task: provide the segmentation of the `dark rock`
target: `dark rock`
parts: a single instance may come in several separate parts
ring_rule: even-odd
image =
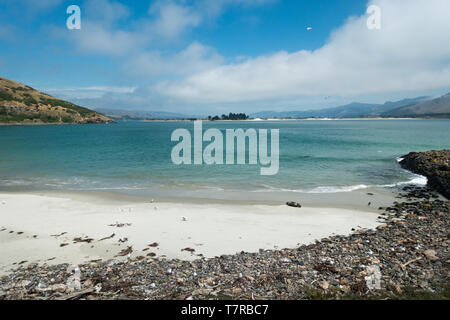
[[[428,177],[428,186],[435,189],[448,199],[450,199],[450,150],[440,150],[442,151],[414,152],[410,153],[402,157],[404,159],[399,163],[402,167],[413,172]]]
[[[290,207],[299,208],[303,207],[302,206],[300,203],[294,202],[287,202],[286,205]]]

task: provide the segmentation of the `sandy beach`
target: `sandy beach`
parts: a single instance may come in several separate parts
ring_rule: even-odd
[[[0,272],[5,273],[12,268],[33,263],[46,264],[69,263],[77,264],[97,260],[136,258],[140,256],[173,259],[193,260],[203,256],[208,258],[224,254],[232,254],[243,251],[256,252],[260,249],[272,249],[291,248],[333,235],[348,235],[353,229],[374,228],[378,225],[376,212],[352,208],[324,208],[309,206],[299,209],[280,204],[262,205],[227,202],[215,203],[195,203],[148,201],[147,202],[125,199],[109,199],[75,194],[51,195],[0,193],[0,240],[1,244],[0,265]]]
[[[144,196],[90,191],[0,192],[0,299],[153,299],[203,300],[218,299],[243,300],[288,299],[351,299],[365,297],[371,299],[410,299],[420,297],[435,299],[448,299],[448,226],[449,201],[428,186],[410,184],[389,188],[370,188],[338,193],[284,195],[302,203],[302,208],[294,208],[274,199],[259,200],[193,199],[150,199]],[[448,184],[439,184],[433,175],[448,162],[449,151],[410,154],[399,163],[415,172],[424,171],[429,181],[436,181],[435,187],[443,187],[442,192],[448,195]],[[437,176],[445,177],[447,169]]]

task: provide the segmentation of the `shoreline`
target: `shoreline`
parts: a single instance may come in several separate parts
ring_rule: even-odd
[[[108,194],[102,196],[63,192],[59,194],[34,194],[0,193],[0,207],[3,212],[14,212],[13,216],[0,215],[0,237],[3,253],[0,258],[0,274],[19,266],[26,266],[33,263],[51,264],[68,262],[78,264],[94,260],[123,259],[115,256],[125,249],[132,247],[130,258],[148,255],[159,258],[193,260],[202,257],[211,258],[225,254],[234,254],[241,251],[256,252],[260,249],[275,249],[307,244],[334,234],[348,235],[354,228],[374,228],[379,225],[377,210],[367,207],[342,205],[338,207],[331,204],[321,207],[304,205],[301,209],[291,208],[280,202],[265,203],[233,201],[186,202],[182,200],[166,202],[138,197]],[[374,196],[366,196],[379,205],[387,203],[385,198],[378,199]],[[158,243],[157,248],[147,247],[152,243]],[[117,223],[125,226],[116,227]]]
[[[54,189],[44,190],[22,189],[0,188],[0,195],[30,195],[45,196],[53,198],[68,198],[81,201],[88,201],[94,203],[116,203],[127,202],[137,204],[148,203],[152,201],[161,203],[190,204],[231,205],[257,205],[276,206],[283,205],[289,201],[300,201],[304,206],[314,208],[328,208],[351,209],[372,212],[377,212],[376,208],[392,202],[397,195],[397,190],[401,186],[415,183],[402,183],[397,185],[387,186],[368,186],[364,188],[340,191],[320,192],[304,192],[279,190],[267,191],[254,191],[244,192],[240,190],[230,190],[212,191],[208,189],[200,190],[188,190],[183,193],[179,190],[169,196],[167,191],[162,192],[140,193],[135,190],[128,191],[124,190],[86,190]],[[372,202],[371,207],[367,206],[367,202]]]
[[[98,299],[105,300],[128,299],[184,299],[189,300],[226,299],[230,300],[277,299],[450,299],[449,256],[450,202],[429,187],[413,185],[400,186],[397,195],[390,205],[377,208],[377,213],[357,211],[347,209],[301,208],[271,205],[156,203],[135,203],[117,206],[124,199],[96,204],[81,199],[53,198],[43,195],[0,194],[1,197],[9,197],[8,202],[0,199],[0,208],[16,207],[14,218],[6,220],[26,230],[16,231],[1,227],[2,250],[23,254],[24,246],[22,241],[41,240],[37,235],[30,237],[25,226],[51,236],[43,237],[44,243],[51,244],[55,256],[40,264],[23,261],[13,264],[11,271],[0,278],[0,299]],[[107,250],[113,248],[106,242],[116,238],[122,235],[112,258],[91,260],[77,266],[71,266],[68,257],[56,256],[55,243],[61,243],[59,249],[78,248],[86,260],[93,257],[88,250]],[[448,150],[433,151],[433,157],[411,165],[413,170],[424,170],[429,183],[448,168]],[[182,243],[177,243],[173,252],[188,254],[191,259],[173,258],[156,253],[169,242],[155,240],[157,232],[172,232]],[[118,231],[108,236],[103,233],[105,224],[117,217],[133,219],[132,223],[120,220],[107,226]],[[206,245],[216,241],[213,247],[223,252],[232,247],[232,253],[209,253]],[[231,234],[233,238],[242,231],[250,237],[232,241],[225,238]],[[118,230],[132,230],[129,234],[145,236],[127,239]],[[236,254],[237,243],[255,246]],[[205,236],[203,244],[187,234],[193,231],[199,232],[194,236]],[[62,226],[74,228],[65,233],[50,234]],[[43,248],[42,243],[25,254],[31,257]],[[73,235],[81,224],[83,232],[90,231],[94,233]],[[188,241],[195,245],[178,250]],[[306,230],[310,238],[299,239]],[[437,165],[441,171],[427,170]],[[261,236],[267,241],[261,249]],[[149,233],[155,241],[148,243]],[[287,241],[273,246],[274,241]],[[111,212],[112,205],[118,212]],[[71,272],[75,269],[75,279]],[[295,240],[297,244],[288,243]]]
[[[400,118],[387,118],[376,117],[372,118],[309,118],[287,119],[279,119],[275,118],[263,119],[254,118],[256,119],[238,120],[218,120],[200,119],[196,119],[205,122],[226,122],[265,122],[288,121],[355,121],[362,120],[360,121],[371,120],[449,120],[450,118],[431,118],[421,117],[413,118],[415,117],[407,118],[404,117]],[[195,120],[183,119],[143,119],[141,120],[116,120],[119,121],[128,121],[151,122],[191,122]]]
[[[76,125],[110,125],[115,123],[115,121],[114,122],[110,122],[90,123],[42,123],[0,123],[0,126],[6,126],[4,127],[13,126],[57,126]]]
[[[362,121],[385,120],[450,120],[450,118],[446,118],[410,117],[412,118],[405,117],[397,118],[393,117],[385,118],[377,117],[372,118],[309,118],[287,119],[258,119],[236,120],[214,120],[214,121],[206,119],[195,119],[205,122],[266,122],[289,121]],[[185,119],[147,119],[125,120],[115,119],[114,122],[96,123],[0,123],[0,126],[6,126],[4,127],[13,126],[53,126],[76,125],[102,125],[106,124],[109,125],[118,122],[136,121],[137,122],[192,122],[195,120]]]
[[[449,282],[448,277],[448,240],[450,203],[428,188],[408,185],[401,188],[398,195],[403,199],[388,207],[380,208],[380,219],[385,221],[374,229],[356,229],[348,235],[332,235],[310,244],[297,246],[292,249],[262,249],[254,253],[244,252],[212,258],[202,257],[192,261],[162,258],[130,257],[121,260],[93,261],[79,265],[80,276],[74,283],[70,281],[69,264],[45,265],[34,264],[17,266],[13,273],[0,278],[0,299],[89,299],[113,300],[120,299],[168,299],[191,300],[226,299],[230,300],[273,299],[418,299],[448,299]]]

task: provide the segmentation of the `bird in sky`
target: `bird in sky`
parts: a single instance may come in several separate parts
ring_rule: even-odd
[[[308,31],[311,31],[313,29],[311,28],[313,27],[310,26],[306,27],[307,32]]]

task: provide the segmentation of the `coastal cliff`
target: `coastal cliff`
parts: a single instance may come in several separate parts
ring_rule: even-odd
[[[440,150],[442,151],[414,152],[410,153],[402,157],[404,159],[399,163],[402,167],[417,174],[418,174],[428,177],[428,186],[435,189],[448,199],[450,199],[450,150]]]
[[[0,77],[0,124],[52,124],[65,123],[69,124],[74,123],[82,124],[97,123],[110,123],[115,121],[95,111],[58,99],[17,82]]]

